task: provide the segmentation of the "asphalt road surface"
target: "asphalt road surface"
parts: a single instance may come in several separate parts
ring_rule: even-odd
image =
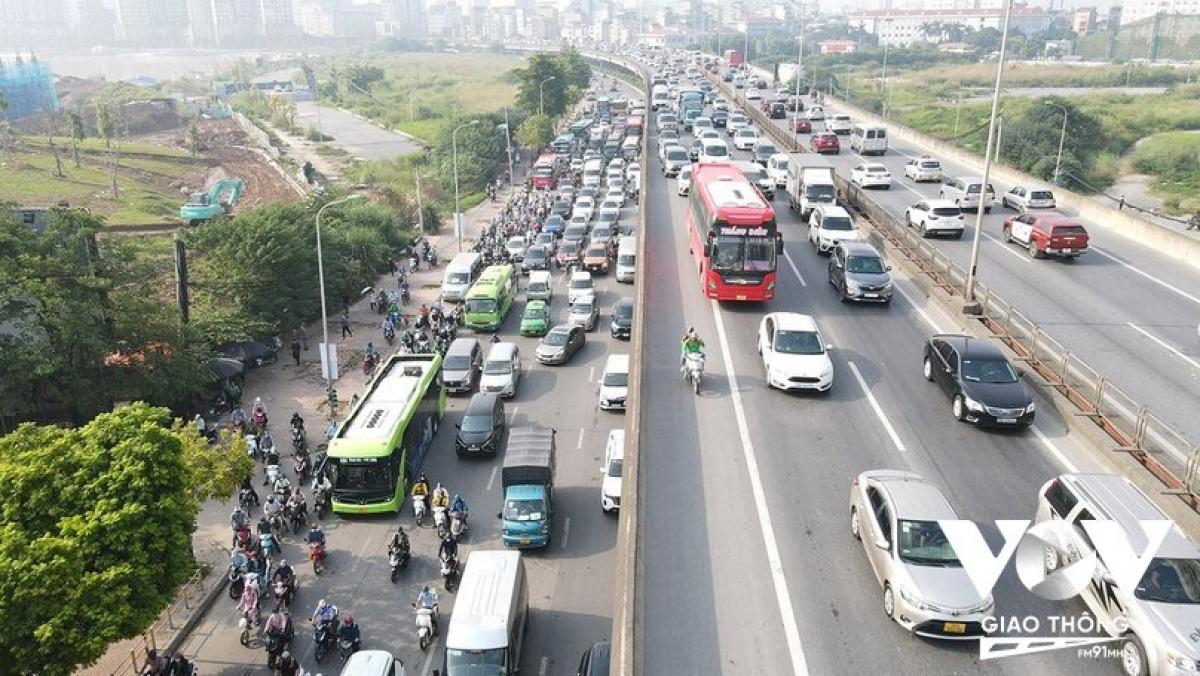
[[[297,122],[299,126],[318,128],[326,135],[332,137],[338,145],[356,158],[367,159],[389,159],[419,150],[421,146],[414,138],[398,132],[387,130],[344,110],[327,106],[319,106],[315,101],[298,101],[297,105]]]
[[[952,420],[949,400],[920,374],[923,341],[932,333],[954,331],[957,319],[927,305],[917,287],[903,277],[896,281],[900,292],[890,307],[842,305],[827,282],[827,258],[818,255],[781,191],[775,202],[787,253],[779,260],[776,299],[764,305],[721,303],[703,298],[694,261],[688,251],[684,198],[676,196],[676,180],[662,178],[660,162],[649,159],[647,349],[642,465],[644,487],[644,578],[642,583],[644,674],[821,674],[1118,673],[1116,662],[1099,664],[1063,651],[981,663],[976,644],[929,641],[912,636],[884,616],[881,592],[861,547],[849,534],[848,500],[852,477],[866,469],[893,468],[915,471],[941,488],[961,517],[975,519],[994,548],[999,541],[992,519],[1032,519],[1037,488],[1062,471],[1108,469],[1040,398],[1036,427],[1022,433],[991,433]],[[775,310],[813,314],[832,348],[834,387],[826,394],[794,395],[766,389],[755,336],[762,315]],[[994,591],[1000,615],[1080,614],[1082,603],[1049,604],[1026,591],[1009,568]],[[697,397],[681,381],[676,360],[680,334],[694,325],[707,343],[708,366],[703,392]],[[999,249],[990,252],[989,262],[1012,258]]]
[[[1200,419],[1193,414],[1200,406],[1200,348],[1196,329],[1200,319],[1200,270],[1168,257],[1156,249],[1131,240],[1099,224],[1085,222],[1091,237],[1091,252],[1073,260],[1033,259],[1020,246],[1002,242],[1002,222],[1017,212],[997,206],[983,218],[983,236],[979,266],[979,278],[1117,386],[1194,440],[1200,440]],[[887,154],[863,158],[849,149],[849,137],[843,135],[840,155],[827,155],[839,173],[849,178],[852,167],[864,162],[879,162],[888,167],[894,179],[890,190],[872,190],[871,196],[891,214],[903,220],[906,208],[925,198],[938,198],[940,183],[916,183],[903,177],[904,163],[927,152],[906,142],[890,139]],[[964,238],[930,240],[964,269],[968,267],[976,214],[967,213]],[[977,171],[939,157],[947,175],[979,176]],[[1014,186],[1000,181],[993,181],[998,198]],[[823,131],[823,123],[816,122],[813,129]],[[809,134],[800,134],[806,145]],[[773,121],[782,127],[784,120]]]

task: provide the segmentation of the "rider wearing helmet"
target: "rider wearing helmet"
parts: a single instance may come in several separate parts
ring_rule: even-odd
[[[465,527],[467,522],[468,514],[468,507],[466,502],[459,494],[455,494],[450,506],[450,511],[452,514],[456,512],[461,514],[463,525]]]
[[[306,536],[306,542],[311,545],[315,543],[321,545],[319,546],[324,547],[326,543],[325,535],[321,528],[319,523],[313,522]]]
[[[433,492],[432,505],[435,508],[441,507],[448,508],[450,504],[450,497],[447,489],[439,482]]]
[[[354,621],[352,615],[347,615],[338,631],[338,635],[339,641],[350,641],[353,645],[353,650],[358,651],[361,641],[361,632],[359,627]]]
[[[687,355],[696,354],[703,355],[704,351],[705,343],[699,336],[694,327],[690,327],[681,340],[681,351],[680,362],[682,366]]]
[[[448,535],[444,538],[443,538],[439,547],[439,560],[451,560],[456,561],[457,555],[457,541],[452,537]]]
[[[424,473],[422,472],[414,483],[411,490],[411,495],[414,497],[419,497],[428,503],[429,487],[429,483]]]
[[[402,553],[408,553],[410,549],[409,539],[403,528],[398,526],[389,543],[388,548],[389,554],[397,550]]]

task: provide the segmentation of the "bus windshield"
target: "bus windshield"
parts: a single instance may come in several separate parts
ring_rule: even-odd
[[[730,272],[746,271],[751,272],[767,272],[775,269],[775,249],[773,237],[735,237],[717,236],[712,251],[712,268],[719,271]]]
[[[466,310],[470,313],[491,313],[497,311],[497,302],[493,299],[484,298],[482,299],[471,299],[466,302]]]
[[[377,463],[353,463],[338,459],[330,459],[334,472],[334,491],[376,492],[385,491],[390,492],[395,489],[394,479],[396,474],[393,466],[385,460]]]

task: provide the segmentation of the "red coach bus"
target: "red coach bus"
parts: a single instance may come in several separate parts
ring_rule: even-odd
[[[729,164],[694,164],[687,219],[691,247],[698,264],[702,289],[707,297],[735,301],[765,301],[774,298],[776,283],[776,258],[783,248],[782,237],[778,231],[773,208],[753,184],[735,167]]]
[[[555,153],[547,152],[540,156],[534,165],[531,172],[532,184],[535,189],[549,189],[553,187],[554,183],[554,171],[556,159]]]

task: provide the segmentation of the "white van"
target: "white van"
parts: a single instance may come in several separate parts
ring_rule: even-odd
[[[514,397],[521,375],[521,366],[518,346],[510,342],[500,342],[493,345],[489,351],[484,364],[478,391],[498,393],[501,397]]]
[[[632,236],[626,236],[619,239],[616,263],[616,278],[618,282],[633,282],[636,268],[636,248],[637,250],[636,238]]]
[[[402,661],[397,659],[389,652],[382,650],[361,650],[351,655],[341,671],[339,676],[406,676],[406,670]]]
[[[601,507],[603,512],[608,513],[619,509],[622,492],[623,461],[625,441],[625,431],[621,429],[612,429],[609,435],[606,448],[604,465],[600,469],[603,476],[601,486]]]
[[[701,143],[701,147],[698,157],[698,163],[711,163],[724,162],[730,160],[730,154],[728,146],[724,140],[718,139],[703,139]]]
[[[540,270],[530,272],[526,289],[527,295],[527,300],[542,300],[550,303],[552,293],[552,283],[550,271]]]
[[[594,158],[585,162],[583,171],[582,182],[583,186],[599,186],[601,181],[604,170],[604,161],[598,158]]]
[[[510,676],[516,673],[522,661],[522,648],[528,624],[528,590],[522,557],[519,551],[476,550],[470,553],[465,565],[450,621],[443,658],[444,676],[467,676],[483,673]]]
[[[790,158],[788,154],[784,153],[776,153],[768,158],[767,165],[767,172],[775,184],[776,188],[781,189],[787,187],[788,169],[790,162]]]
[[[465,297],[470,287],[476,280],[484,268],[482,254],[475,252],[463,252],[455,255],[445,270],[441,291],[443,300],[455,302],[462,301]]]
[[[629,379],[629,354],[614,354],[608,356],[602,377],[599,395],[599,408],[606,410],[625,410]]]
[[[851,133],[850,145],[852,150],[864,155],[874,154],[881,155],[887,151],[888,144],[886,128],[880,125],[860,124],[853,125]]]

